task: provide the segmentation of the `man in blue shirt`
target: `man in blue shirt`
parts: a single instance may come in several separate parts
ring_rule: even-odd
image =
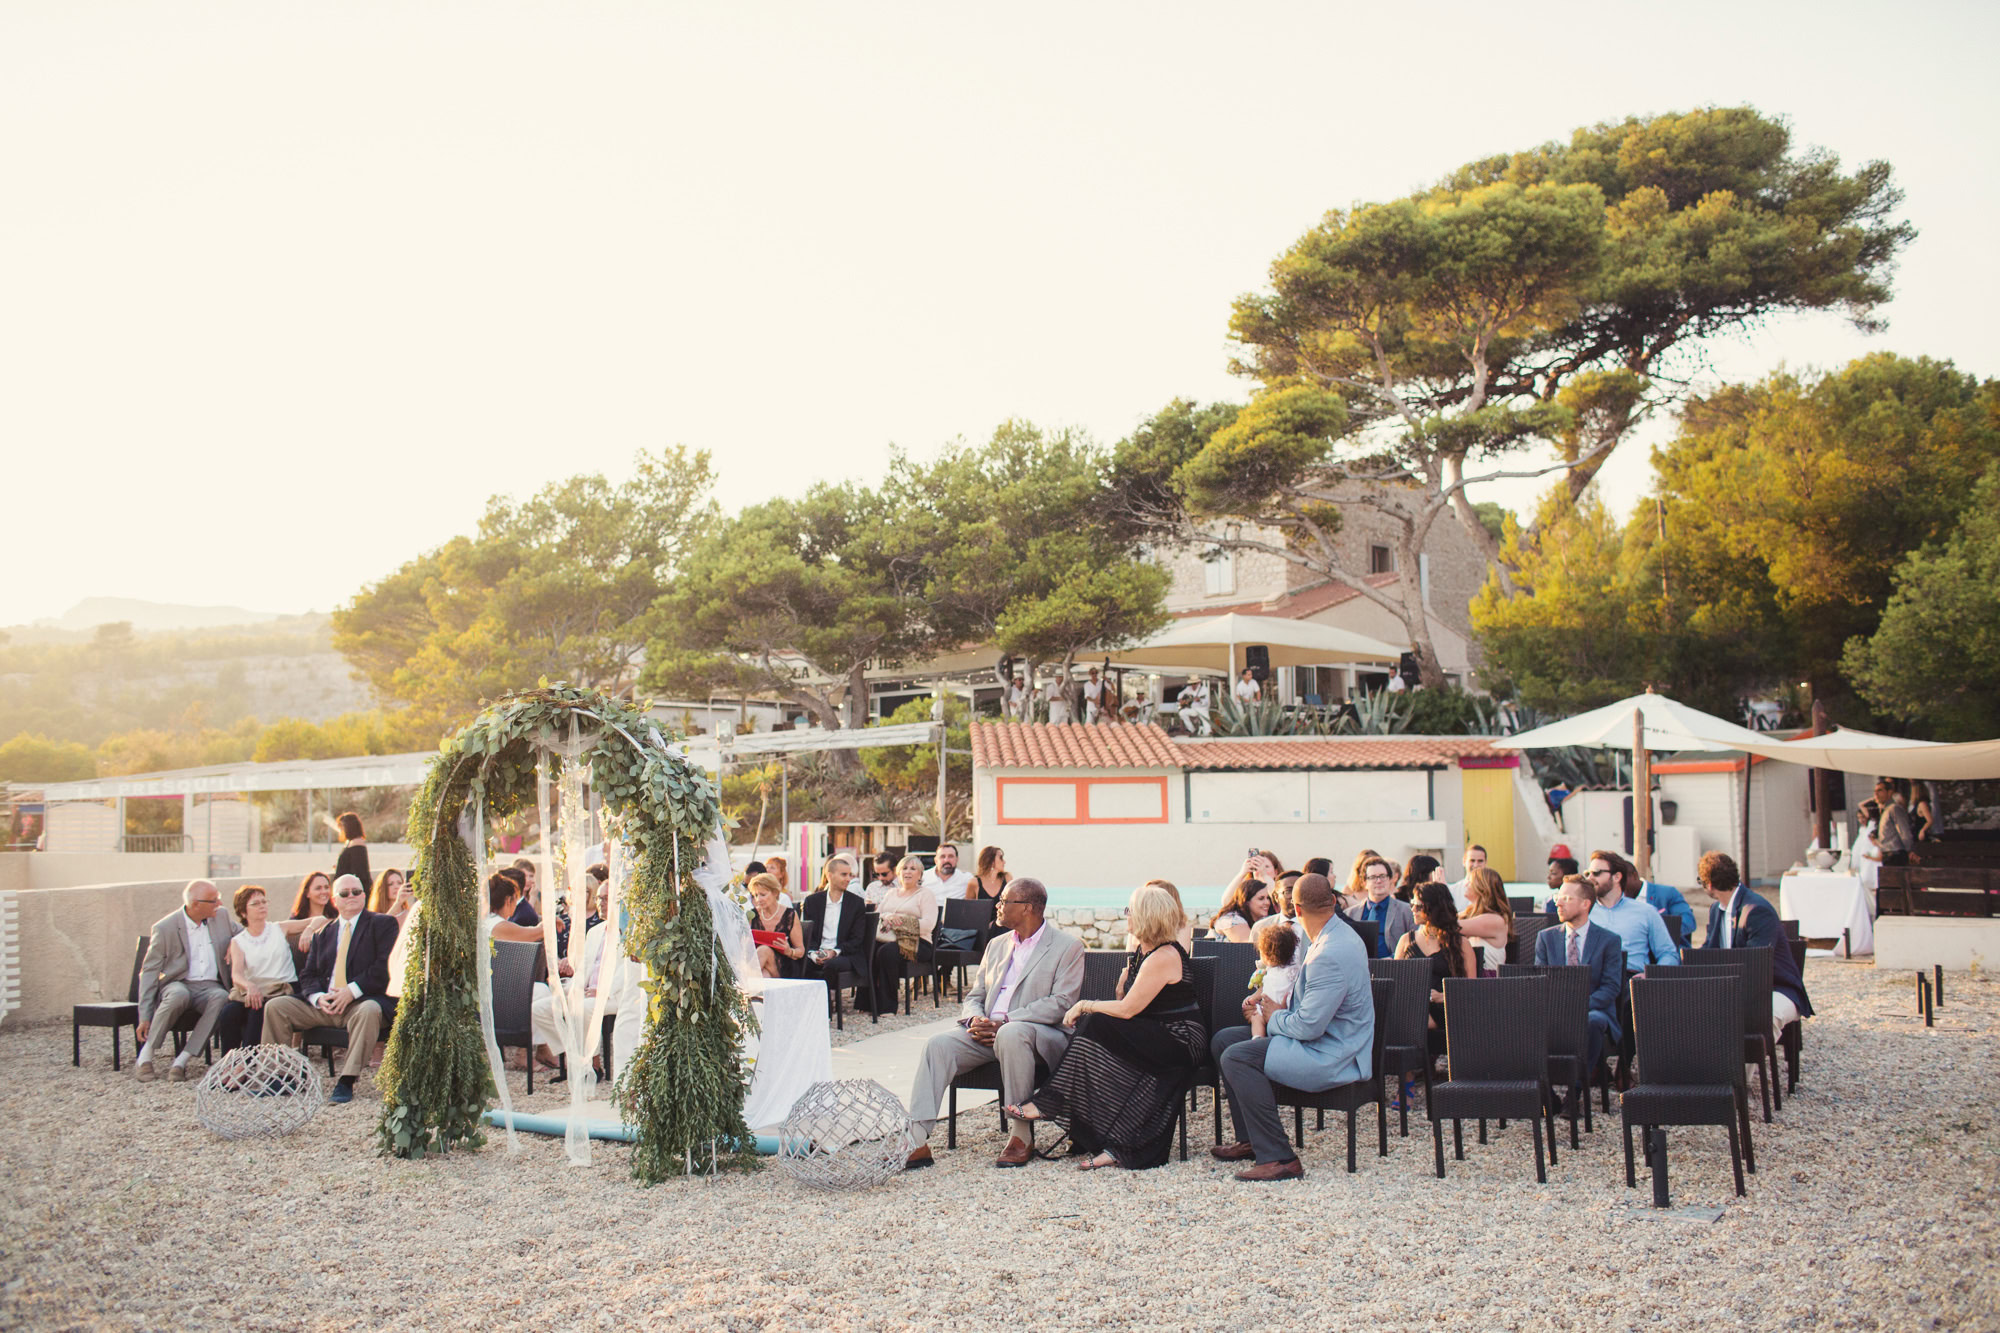
[[[1593,923],[1618,935],[1625,954],[1627,973],[1641,973],[1650,965],[1678,965],[1681,959],[1660,913],[1644,901],[1626,897],[1623,889],[1626,862],[1615,853],[1593,850],[1588,874],[1598,903],[1590,918]]]
[[[1623,890],[1627,897],[1637,898],[1649,905],[1663,916],[1672,918],[1679,922],[1681,929],[1680,938],[1684,945],[1692,945],[1695,928],[1695,915],[1680,891],[1669,885],[1641,879],[1635,867],[1626,862],[1621,879]]]

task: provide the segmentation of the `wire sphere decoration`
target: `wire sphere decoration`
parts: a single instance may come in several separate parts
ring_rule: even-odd
[[[884,1184],[902,1171],[911,1148],[910,1119],[900,1099],[879,1083],[865,1078],[814,1083],[794,1104],[779,1135],[779,1164],[793,1180],[826,1191],[871,1188]]]
[[[211,1067],[196,1089],[196,1120],[223,1139],[274,1138],[291,1133],[311,1121],[325,1103],[325,1087],[315,1067],[302,1052],[288,1047],[258,1044],[233,1050]]]

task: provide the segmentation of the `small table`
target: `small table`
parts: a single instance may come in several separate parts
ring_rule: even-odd
[[[1867,896],[1857,875],[1813,870],[1787,871],[1780,880],[1780,917],[1799,922],[1800,937],[1845,939],[1851,941],[1852,955],[1874,954],[1872,922]]]
[[[827,993],[824,981],[805,979],[765,979],[761,1002],[754,1005],[762,1035],[745,1040],[745,1053],[757,1058],[744,1108],[745,1124],[753,1130],[784,1123],[797,1099],[815,1083],[832,1079]]]

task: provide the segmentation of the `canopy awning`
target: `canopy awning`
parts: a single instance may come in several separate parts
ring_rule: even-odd
[[[1737,751],[1770,742],[1771,738],[1658,694],[1648,693],[1628,698],[1582,714],[1494,741],[1495,749],[1523,749],[1576,747],[1631,750],[1635,743],[1634,711],[1644,716],[1644,745],[1649,751]]]
[[[396,755],[231,764],[44,785],[44,799],[48,802],[194,794],[343,789],[421,785],[436,750]]]
[[[1108,655],[1111,664],[1130,668],[1179,670],[1234,675],[1244,668],[1245,649],[1255,644],[1268,648],[1270,666],[1309,666],[1359,663],[1395,665],[1404,650],[1368,636],[1314,622],[1234,613],[1181,619],[1144,642]]]
[[[1852,773],[1894,778],[1945,781],[2000,779],[2000,739],[1952,744],[1907,740],[1837,727],[1832,733],[1782,742],[1764,739],[1736,747],[1765,758]]]

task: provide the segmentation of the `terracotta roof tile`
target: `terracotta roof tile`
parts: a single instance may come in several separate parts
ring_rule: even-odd
[[[1065,725],[974,722],[970,730],[975,767],[1078,768],[1178,768],[1181,762],[1174,744],[1158,726],[1122,724]]]
[[[1414,769],[1449,766],[1460,758],[1493,754],[1490,738],[1393,736],[1389,737],[1277,738],[1222,740],[1182,740],[1174,742],[1180,767],[1196,770],[1313,769],[1323,770]]]

